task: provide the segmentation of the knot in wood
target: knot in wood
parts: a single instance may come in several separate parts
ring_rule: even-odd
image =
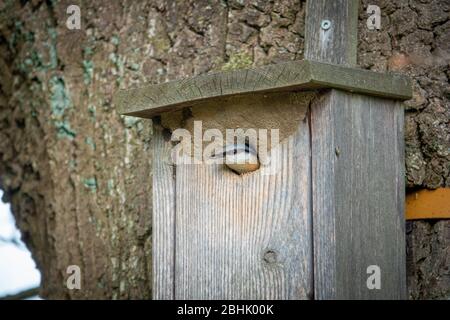
[[[269,264],[273,264],[277,262],[277,255],[275,251],[273,250],[267,250],[264,254],[263,259],[265,263]]]

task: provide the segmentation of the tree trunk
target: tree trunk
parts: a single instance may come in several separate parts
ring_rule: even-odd
[[[231,0],[77,1],[81,11],[81,30],[68,30],[66,8],[74,1],[33,1],[3,1],[0,7],[0,186],[5,192],[5,200],[10,202],[24,240],[29,247],[42,273],[41,296],[45,298],[151,298],[151,152],[149,148],[152,135],[151,121],[118,116],[111,96],[120,88],[161,82],[216,70],[242,68],[303,58],[305,1],[295,0]],[[407,105],[407,186],[433,188],[450,186],[449,124],[450,108],[448,87],[450,41],[449,0],[375,1],[363,0],[360,10],[358,62],[361,67],[375,70],[404,72],[415,78],[415,96]],[[414,222],[409,234],[409,253],[410,297],[415,298],[449,298],[449,262],[450,222],[442,221],[437,223]],[[368,31],[366,24],[368,3],[380,5],[382,12],[382,31]],[[67,268],[70,264],[81,267],[81,290],[70,290],[66,288]]]

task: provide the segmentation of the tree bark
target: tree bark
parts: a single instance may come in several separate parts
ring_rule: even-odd
[[[66,8],[74,1],[4,1],[0,5],[0,185],[5,192],[4,200],[9,201],[23,237],[42,273],[41,296],[45,298],[118,298],[151,298],[151,167],[152,153],[149,147],[152,136],[152,121],[118,116],[111,98],[118,89],[166,81],[223,69],[242,68],[303,58],[304,18],[305,0],[232,0],[76,1],[81,10],[81,30],[68,30]],[[448,142],[450,110],[448,85],[449,69],[449,4],[448,0],[374,1],[364,0],[360,8],[358,63],[364,68],[385,71],[389,70],[407,73],[415,79],[415,96],[407,105],[407,182],[409,187],[450,187]],[[410,232],[410,297],[415,298],[449,298],[449,221],[435,223],[416,222]],[[366,25],[368,3],[380,5],[384,23],[381,31],[368,31]],[[81,290],[68,290],[66,285],[68,265],[79,265],[82,275]]]

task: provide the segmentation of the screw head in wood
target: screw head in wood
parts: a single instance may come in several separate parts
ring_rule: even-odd
[[[321,28],[324,30],[328,30],[331,26],[331,21],[329,20],[322,20],[321,24]]]

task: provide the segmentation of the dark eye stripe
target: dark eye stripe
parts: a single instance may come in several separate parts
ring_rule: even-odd
[[[226,150],[221,153],[217,154],[212,154],[214,155],[210,156],[214,158],[222,156],[221,157],[228,155],[234,155],[238,153],[239,152],[252,153],[256,153],[253,148],[246,144],[247,145],[239,145],[229,146],[229,145],[224,148],[228,149]]]

